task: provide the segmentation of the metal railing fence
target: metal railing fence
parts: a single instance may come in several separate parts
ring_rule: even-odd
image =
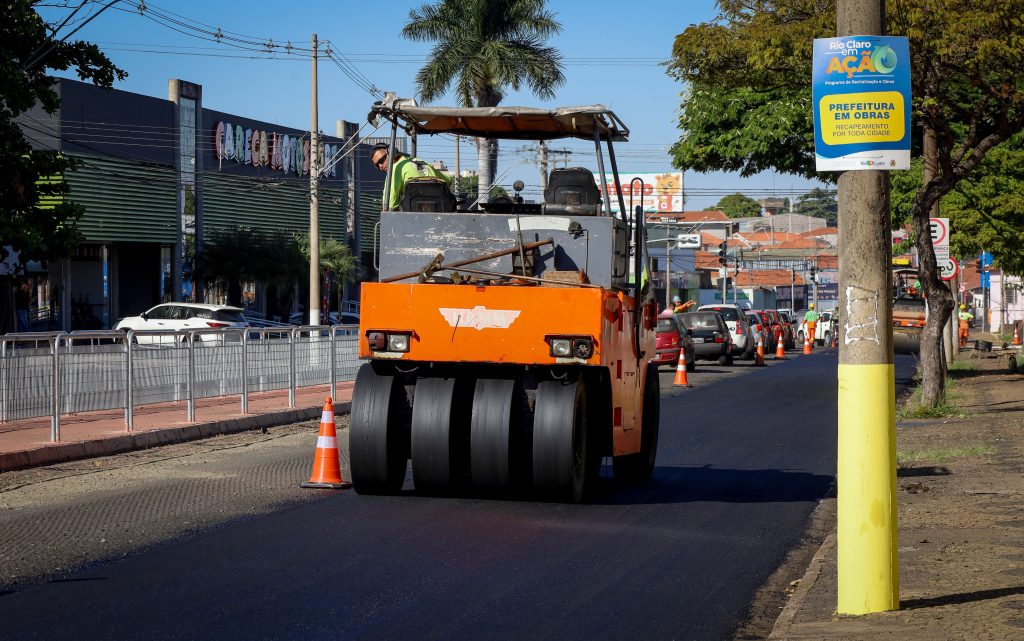
[[[219,328],[166,331],[98,331],[21,333],[0,335],[0,422],[49,416],[51,420],[51,441],[60,441],[60,416],[89,411],[123,409],[126,432],[133,429],[135,408],[148,404],[184,401],[189,422],[196,421],[196,399],[239,395],[241,414],[248,413],[250,393],[288,389],[288,407],[295,408],[297,387],[329,385],[331,398],[337,397],[336,382],[354,380],[358,366],[358,325]]]

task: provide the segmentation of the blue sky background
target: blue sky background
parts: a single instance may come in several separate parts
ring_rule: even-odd
[[[297,128],[309,128],[311,67],[307,53],[313,31],[351,64],[345,71],[336,63],[322,60],[319,69],[319,127],[333,135],[337,119],[363,123],[373,99],[366,85],[406,96],[414,95],[414,77],[431,44],[406,41],[399,36],[411,8],[422,4],[402,0],[379,0],[372,2],[250,0],[246,2],[167,0],[145,5],[173,15],[178,24],[161,25],[139,14],[139,0],[123,0],[82,28],[74,37],[96,42],[130,76],[116,88],[151,96],[166,97],[169,78],[183,79],[203,85],[204,107]],[[554,101],[546,103],[525,92],[507,94],[503,105],[558,106],[603,103],[616,112],[631,130],[630,142],[616,148],[622,174],[672,171],[667,149],[680,136],[676,124],[682,86],[667,76],[661,63],[669,58],[674,37],[689,25],[714,19],[716,8],[713,0],[649,0],[633,3],[593,0],[586,2],[548,2],[564,30],[549,42],[563,53],[566,81]],[[724,195],[738,191],[755,198],[796,195],[822,184],[797,177],[769,172],[745,179],[735,174],[685,172],[686,210],[710,208]],[[519,177],[531,187],[539,183],[534,150],[521,143],[504,143],[498,182],[507,185]],[[305,49],[274,59],[245,45],[243,50],[195,31],[219,29],[230,37]],[[448,139],[420,140],[419,155],[428,160],[440,159],[453,166],[454,144]],[[554,141],[549,147],[577,152],[570,164],[590,165],[591,144],[580,141]],[[475,149],[465,142],[461,148],[461,168],[476,168]],[[67,9],[45,8],[46,19],[67,15]],[[454,104],[452,96],[435,104]],[[75,19],[88,15],[84,9]]]

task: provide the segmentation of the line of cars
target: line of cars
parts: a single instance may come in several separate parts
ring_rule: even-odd
[[[798,327],[794,319],[780,310],[751,310],[737,304],[712,304],[698,307],[696,311],[677,313],[667,310],[660,315],[657,330],[657,348],[654,363],[660,366],[676,367],[681,353],[685,353],[687,370],[692,372],[698,359],[715,361],[724,366],[732,365],[735,359],[754,359],[759,337],[766,352],[775,349],[780,337],[786,349],[795,349]]]

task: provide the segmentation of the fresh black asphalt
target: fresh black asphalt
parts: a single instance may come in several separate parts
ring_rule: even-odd
[[[404,496],[374,497],[324,492],[323,499],[251,518],[77,572],[66,579],[35,585],[0,597],[0,639],[237,639],[594,640],[727,639],[744,616],[756,590],[800,539],[811,511],[832,485],[836,456],[836,359],[834,351],[824,351],[664,397],[657,469],[649,485],[621,488],[606,480],[595,502],[583,505]],[[912,361],[897,361],[897,380],[910,378]]]

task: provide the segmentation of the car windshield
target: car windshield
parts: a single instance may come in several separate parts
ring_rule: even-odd
[[[719,313],[726,321],[736,321],[740,319],[740,313],[737,309],[730,307],[714,307],[708,309]]]
[[[686,326],[696,331],[718,331],[720,327],[717,313],[703,313],[697,312],[684,315]]]
[[[671,318],[660,318],[658,321],[657,332],[665,332],[678,331],[675,319]]]

